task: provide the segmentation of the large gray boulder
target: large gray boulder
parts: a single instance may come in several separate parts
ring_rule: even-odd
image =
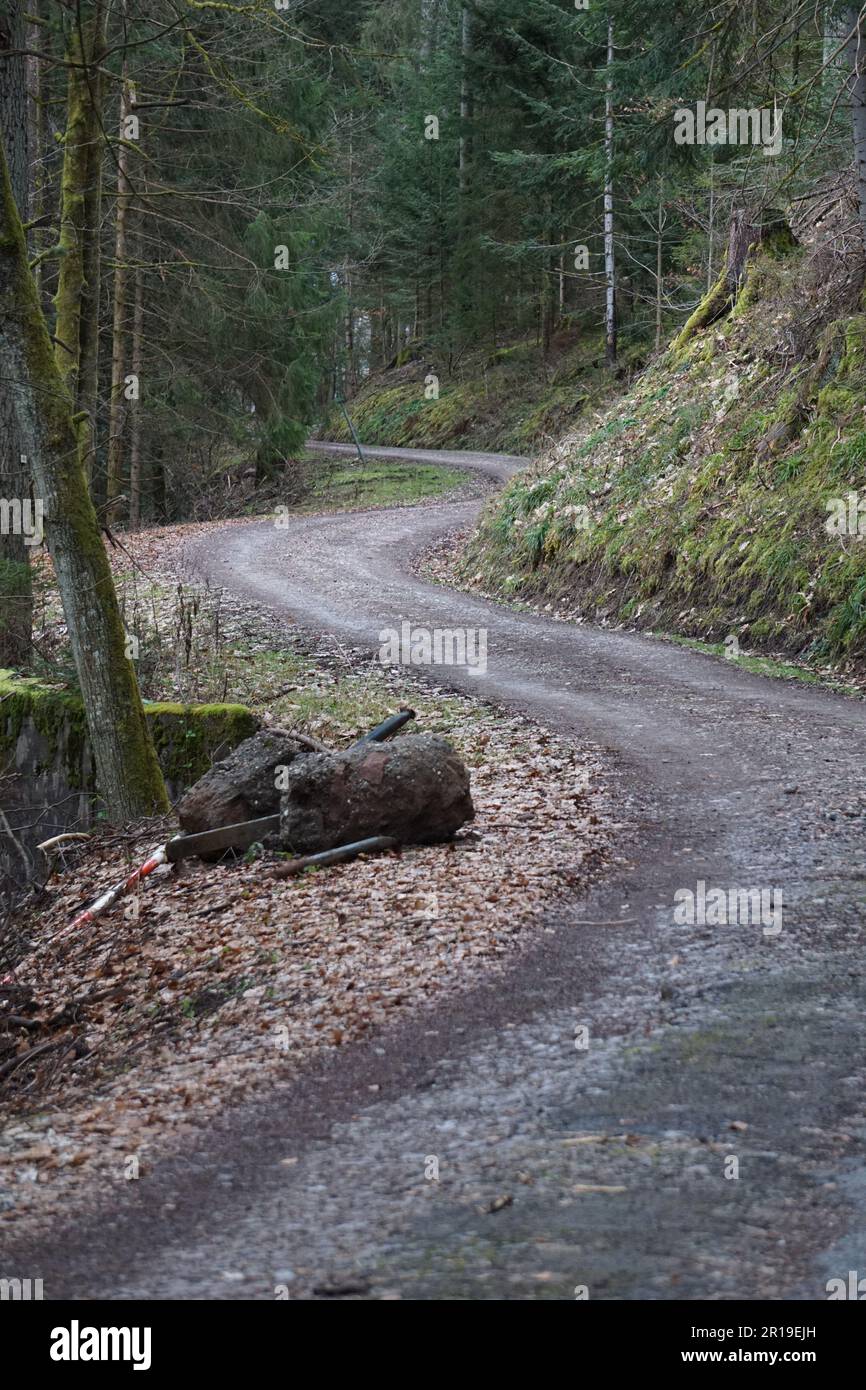
[[[452,746],[441,736],[412,734],[384,744],[364,744],[334,755],[312,754],[297,758],[290,766],[281,805],[280,838],[284,848],[296,854],[313,853],[377,835],[390,835],[407,844],[448,840],[474,814],[468,771]]]
[[[282,788],[277,785],[278,768],[291,766],[304,749],[289,733],[273,731],[261,731],[237,746],[229,756],[217,763],[184,795],[176,810],[182,829],[190,834],[275,814],[279,811]],[[282,786],[287,784],[281,776]]]

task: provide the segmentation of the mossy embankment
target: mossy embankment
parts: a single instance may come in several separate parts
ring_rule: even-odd
[[[612,380],[604,365],[604,339],[597,329],[575,323],[556,334],[546,355],[535,342],[522,340],[495,348],[477,348],[451,361],[421,343],[408,345],[388,370],[371,375],[348,405],[351,416],[363,444],[402,447],[487,450],[530,455],[550,445],[590,407],[610,396],[645,359],[646,348],[638,342],[624,350],[618,379]],[[336,406],[320,431],[322,439],[351,442],[351,435],[342,411]]]
[[[773,245],[754,256],[735,307],[725,317],[681,337],[601,414],[568,434],[492,503],[460,560],[463,577],[487,591],[551,604],[571,614],[718,641],[733,636],[746,648],[790,653],[806,661],[862,664],[866,658],[866,534],[866,460],[866,311],[860,266],[840,268],[825,248]]]

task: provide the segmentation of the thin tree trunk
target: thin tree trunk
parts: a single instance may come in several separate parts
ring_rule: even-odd
[[[73,17],[67,43],[67,122],[64,140],[64,158],[61,182],[60,239],[61,254],[55,305],[55,360],[63,383],[78,406],[83,336],[86,355],[95,349],[86,337],[84,308],[88,291],[87,277],[98,263],[98,225],[93,223],[97,184],[101,175],[102,129],[100,103],[101,86],[97,71],[105,44],[105,0],[96,0],[90,20],[83,23],[80,31]]]
[[[126,658],[126,636],[96,515],[87,488],[83,462],[87,434],[73,420],[73,397],[63,381],[54,357],[34,278],[29,268],[25,236],[12,193],[5,153],[0,141],[0,375],[19,383],[13,394],[20,431],[38,436],[33,461],[35,490],[44,507],[46,532],[85,710],[101,795],[114,822],[168,810],[164,784],[146,721],[132,662]]]
[[[140,397],[143,354],[143,272],[139,265],[134,274],[134,303],[131,354],[131,370],[136,382],[136,394],[130,405],[130,433],[129,454],[130,468],[129,491],[130,495],[129,524],[132,531],[140,526],[141,494],[141,404]]]
[[[613,85],[610,73],[614,60],[613,21],[608,17],[607,30],[607,61],[608,73],[605,98],[605,167],[604,206],[604,238],[606,293],[605,316],[606,342],[606,360],[608,367],[615,367],[617,358],[616,276],[613,229],[613,163],[614,141],[613,104]]]
[[[127,264],[127,230],[130,190],[127,174],[128,152],[124,131],[126,119],[131,110],[126,65],[124,65],[120,105],[116,214],[115,227],[111,385],[110,390],[106,493],[109,523],[116,520],[122,479],[123,451],[123,435],[126,413],[124,393],[124,375],[126,328]]]
[[[657,226],[656,255],[656,306],[655,347],[656,353],[660,350],[662,330],[662,264],[664,217],[663,181],[660,176],[659,183],[658,217]]]
[[[35,110],[34,133],[34,145],[31,161],[31,190],[30,217],[39,221],[39,228],[34,233],[34,249],[40,252],[50,247],[57,235],[55,228],[59,223],[56,181],[52,181],[49,168],[49,152],[53,144],[49,117],[50,103],[49,57],[51,50],[50,29],[45,25],[34,25],[36,32],[32,45],[33,49],[45,55],[45,61],[34,59],[34,74],[32,92]],[[44,313],[48,315],[51,309],[53,289],[49,282],[52,278],[49,265],[40,260],[35,272]],[[32,11],[36,18],[41,14],[39,5],[35,5]]]
[[[152,460],[150,473],[152,481],[151,494],[152,500],[151,504],[153,519],[159,522],[167,522],[171,519],[169,513],[168,484],[164,459],[164,446],[158,442],[152,450],[151,455]]]
[[[472,51],[472,13],[468,3],[462,5],[461,28],[461,76],[460,99],[460,127],[458,157],[459,190],[461,195],[466,195],[469,179],[469,168],[472,158],[472,125],[474,102],[469,70]]]
[[[350,114],[348,125],[348,168],[347,191],[348,200],[347,219],[348,244],[344,274],[346,301],[345,345],[346,355],[346,396],[354,394],[356,381],[354,316],[352,262],[353,251],[354,215],[353,181],[354,169],[353,121]]]
[[[845,32],[854,30],[847,48],[848,69],[850,73],[849,84],[856,180],[860,223],[866,241],[866,25],[858,7],[852,6],[846,9],[844,17]]]
[[[94,22],[94,62],[89,74],[88,96],[91,113],[90,122],[92,137],[87,149],[87,168],[84,195],[83,258],[83,286],[79,335],[79,365],[77,385],[76,411],[87,417],[88,441],[85,468],[88,479],[92,476],[97,440],[97,412],[99,368],[100,293],[101,271],[101,223],[104,143],[101,121],[103,104],[104,80],[99,60],[105,47],[107,18],[104,4],[97,4]]]
[[[351,271],[347,262],[346,274],[347,311],[345,325],[346,377],[346,383],[347,395],[351,396],[354,392],[356,383],[355,355],[354,312],[351,296],[352,292]]]
[[[543,255],[542,270],[540,328],[542,354],[546,359],[550,350],[554,319],[554,303],[553,258],[551,248],[552,237],[551,216],[551,201],[549,195],[545,195],[544,201],[545,209],[545,217],[542,235],[545,248]]]
[[[28,110],[25,59],[5,56],[8,51],[26,48],[23,5],[15,1],[0,18],[0,135],[8,150],[12,194],[22,219],[27,220]],[[23,528],[10,525],[11,512],[0,529],[0,667],[19,667],[29,663],[32,626],[32,593],[28,546]],[[30,499],[30,461],[36,452],[36,438],[28,423],[21,420],[15,408],[14,393],[18,385],[7,371],[0,390],[0,499],[23,507]]]
[[[92,474],[96,445],[99,357],[101,255],[100,237],[102,196],[102,163],[103,149],[101,139],[91,142],[88,160],[88,180],[84,204],[84,248],[83,259],[84,281],[82,296],[79,344],[79,363],[76,410],[87,416],[89,438],[85,466],[88,480]]]
[[[420,26],[421,30],[420,59],[422,69],[428,65],[432,54],[436,51],[438,44],[438,31],[440,0],[420,0]]]
[[[384,291],[384,282],[380,278],[379,295],[379,309],[377,317],[377,336],[375,341],[371,340],[371,352],[370,369],[373,370],[378,367],[384,367],[388,361],[387,350],[387,318]]]
[[[714,270],[715,200],[714,167],[714,162],[711,151],[710,168],[710,187],[708,221],[708,258],[706,291],[709,292],[713,283]]]

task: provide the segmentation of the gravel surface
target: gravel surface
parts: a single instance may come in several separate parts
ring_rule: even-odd
[[[458,696],[430,705],[429,690],[419,699],[418,727],[437,727],[465,759],[476,813],[452,841],[380,854],[286,880],[274,877],[281,857],[267,850],[213,864],[193,858],[160,868],[90,927],[57,941],[77,913],[145,861],[156,846],[178,832],[172,819],[146,822],[125,834],[105,833],[71,849],[69,864],[17,919],[28,945],[14,972],[11,1006],[0,1015],[9,1032],[15,1071],[0,1070],[0,1094],[7,1122],[0,1129],[0,1231],[7,1240],[97,1207],[105,1191],[150,1173],[156,1159],[193,1143],[217,1111],[283,1081],[316,1055],[337,1050],[472,984],[482,970],[495,970],[534,939],[552,902],[602,872],[611,850],[598,760],[522,718],[504,718],[480,703]]]
[[[16,1252],[52,1297],[552,1299],[651,1299],[824,1299],[826,1280],[863,1265],[866,1120],[862,930],[866,892],[863,704],[856,700],[751,675],[712,658],[643,637],[558,623],[426,583],[411,574],[411,560],[442,533],[470,526],[478,503],[457,503],[297,521],[288,532],[262,522],[200,539],[192,553],[197,568],[233,591],[370,650],[402,619],[432,627],[486,629],[489,638],[486,674],[436,667],[435,682],[486,696],[606,752],[615,772],[614,795],[631,831],[624,863],[592,891],[553,911],[537,946],[494,980],[319,1063],[266,1101],[219,1116],[210,1143],[186,1161],[156,1166],[151,1180],[64,1241]],[[782,892],[782,920],[686,923],[674,905],[702,880],[709,887]],[[465,465],[504,479],[516,461],[468,454]]]

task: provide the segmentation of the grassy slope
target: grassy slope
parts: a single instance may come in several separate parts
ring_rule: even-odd
[[[466,484],[466,474],[458,470],[432,465],[420,465],[396,461],[375,461],[362,466],[356,459],[324,460],[317,454],[307,466],[310,489],[297,510],[327,511],[411,503],[442,494]]]
[[[494,350],[477,350],[462,357],[451,372],[419,345],[405,351],[396,368],[370,377],[350,404],[350,411],[363,443],[408,447],[486,449],[529,455],[555,442],[589,405],[610,394],[611,382],[604,368],[604,339],[594,330],[585,332],[575,327],[556,335],[546,361],[537,345],[523,341]],[[322,437],[338,441],[351,441],[343,414],[337,409],[322,429]],[[425,381],[432,372],[439,378],[439,399],[425,399]],[[624,354],[623,368],[634,366],[642,351],[635,346]]]
[[[715,640],[734,632],[745,646],[789,652],[809,660],[863,662],[866,652],[866,537],[828,535],[827,501],[861,488],[866,505],[866,316],[847,290],[847,313],[832,298],[819,256],[799,247],[787,253],[757,256],[734,313],[666,353],[606,413],[566,436],[540,463],[517,477],[489,509],[463,560],[464,573],[486,589],[534,600],[540,596],[597,620],[621,622]]]

